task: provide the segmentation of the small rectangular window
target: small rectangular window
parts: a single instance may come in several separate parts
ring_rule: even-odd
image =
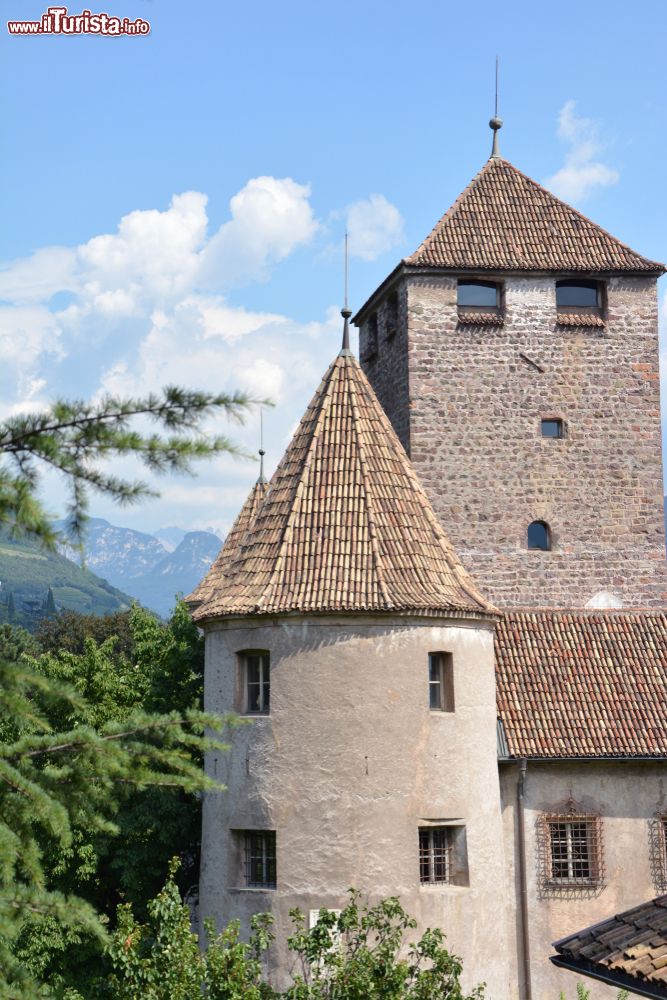
[[[541,436],[548,438],[563,438],[564,434],[563,419],[555,418],[543,418],[541,421]]]
[[[654,885],[658,892],[663,893],[667,892],[667,815],[660,813],[649,820],[649,840],[651,872]]]
[[[246,714],[268,714],[270,709],[270,664],[269,653],[265,651],[246,651],[239,654],[242,671],[242,681],[244,692],[244,704],[243,709]]]
[[[276,831],[252,831],[242,831],[240,835],[243,841],[243,881],[246,886],[252,888],[276,888]]]
[[[429,675],[429,707],[431,711],[454,712],[454,693],[453,660],[451,653],[441,652],[429,653],[428,661]]]
[[[503,325],[501,287],[498,283],[478,280],[464,279],[459,279],[457,286],[457,297],[458,319],[459,323]]]
[[[419,828],[419,861],[420,883],[424,885],[439,884],[468,885],[469,881],[467,857],[466,834],[465,825],[448,822],[445,826],[434,823]]]

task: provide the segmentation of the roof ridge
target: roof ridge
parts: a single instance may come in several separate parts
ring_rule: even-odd
[[[320,385],[321,392],[319,396],[317,410],[313,417],[313,431],[308,442],[304,458],[300,468],[296,484],[290,496],[289,511],[277,548],[277,555],[273,565],[270,578],[263,590],[257,606],[259,610],[268,603],[268,598],[276,586],[276,578],[285,558],[285,546],[291,536],[296,516],[296,502],[303,494],[305,474],[310,467],[312,457],[318,437],[317,431],[319,420],[326,400],[332,392],[333,377],[340,367],[337,363],[341,356],[339,354],[330,365],[322,379]]]
[[[391,607],[391,601],[384,577],[384,569],[378,545],[376,527],[376,513],[373,506],[367,471],[367,463],[365,455],[365,449],[359,425],[360,417],[355,394],[354,382],[350,378],[349,387],[353,419],[352,423],[357,443],[362,480],[364,488],[364,501],[369,515],[369,531],[371,548],[378,578],[378,586],[382,597]]]

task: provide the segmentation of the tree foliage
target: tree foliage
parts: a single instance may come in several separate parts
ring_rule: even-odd
[[[466,994],[460,985],[461,962],[447,951],[441,930],[427,930],[418,942],[404,947],[406,935],[417,923],[407,915],[396,898],[388,898],[372,906],[363,902],[359,893],[351,889],[349,903],[339,914],[321,909],[316,927],[306,931],[304,914],[297,909],[291,911],[295,931],[288,942],[300,969],[285,992],[278,992],[269,984],[267,970],[273,937],[270,914],[258,914],[252,919],[250,941],[242,942],[237,920],[217,935],[210,921],[206,926],[208,948],[200,953],[196,935],[191,931],[189,910],[181,901],[172,871],[165,887],[149,905],[149,920],[141,925],[128,905],[122,907],[109,950],[113,971],[97,988],[101,997],[108,993],[118,1000],[195,1000],[203,995],[213,1000],[411,1000],[478,1000],[485,996],[481,986]]]
[[[168,386],[159,394],[127,399],[108,396],[95,403],[61,400],[41,412],[13,416],[0,423],[0,454],[7,459],[0,467],[0,523],[37,536],[53,546],[57,535],[38,497],[40,474],[45,468],[54,469],[64,477],[70,493],[69,528],[74,537],[81,538],[91,488],[125,505],[155,494],[145,482],[125,479],[110,471],[109,461],[120,457],[135,456],[152,473],[191,472],[193,460],[224,452],[239,455],[239,449],[228,437],[204,435],[202,423],[210,414],[221,411],[229,418],[240,421],[251,401],[242,393],[215,395]],[[151,422],[162,431],[140,430]]]
[[[85,961],[97,972],[106,934],[105,922],[123,896],[139,901],[164,878],[168,860],[176,848],[186,855],[197,838],[199,822],[196,794],[213,783],[202,775],[201,760],[205,747],[223,745],[203,735],[205,726],[219,726],[221,721],[197,711],[201,690],[201,642],[183,607],[167,627],[138,607],[129,616],[134,656],[117,655],[112,636],[99,643],[84,637],[82,652],[45,653],[36,658],[0,664],[0,996],[35,996],[39,977],[53,985],[85,984],[91,977]]]

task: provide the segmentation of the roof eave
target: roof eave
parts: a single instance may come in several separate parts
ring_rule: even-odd
[[[497,275],[501,277],[550,277],[556,275],[606,279],[614,277],[637,278],[658,278],[667,272],[667,266],[657,262],[647,262],[656,266],[639,269],[593,269],[575,268],[563,269],[509,268],[501,266],[468,265],[464,266],[422,265],[410,262],[409,258],[403,258],[375,290],[358,310],[352,318],[352,323],[359,328],[368,313],[374,309],[402,274],[411,274],[416,276],[441,275]]]
[[[556,955],[558,956],[550,956],[550,961],[556,966],[600,981],[617,989],[625,989],[636,995],[649,998],[653,1000],[667,1000],[667,987],[656,983],[651,983],[618,970],[605,970],[591,961]]]

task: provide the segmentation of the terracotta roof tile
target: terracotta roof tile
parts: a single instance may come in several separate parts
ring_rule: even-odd
[[[554,946],[558,954],[551,959],[554,963],[594,977],[601,975],[622,987],[626,986],[642,995],[667,997],[667,896],[660,896],[556,942]],[[642,984],[650,990],[646,993],[641,991]]]
[[[496,610],[480,595],[450,545],[396,435],[355,357],[343,351],[330,367],[309,406],[271,482],[269,490],[232,564],[213,566],[203,584],[209,597],[193,614],[198,621],[223,615],[293,612],[381,611],[494,614]]]
[[[667,756],[667,611],[572,611],[538,610],[504,612],[495,629],[498,711],[511,757],[534,757]]]
[[[501,158],[491,158],[414,253],[404,260],[406,264],[415,267],[463,270],[575,272],[621,272],[662,274],[665,269],[663,265],[641,256]]]
[[[458,321],[460,324],[479,325],[490,325],[501,326],[504,322],[504,317],[499,313],[488,313],[460,310],[458,312]]]
[[[240,512],[230,530],[220,551],[205,577],[190,595],[184,600],[191,606],[200,605],[211,597],[215,586],[215,582],[223,577],[238,555],[243,541],[254,520],[257,512],[266,495],[268,485],[265,479],[259,478],[251,490]]]
[[[569,314],[558,312],[556,323],[561,326],[592,327],[604,327],[605,323],[602,317],[594,314],[580,313],[573,313]]]

